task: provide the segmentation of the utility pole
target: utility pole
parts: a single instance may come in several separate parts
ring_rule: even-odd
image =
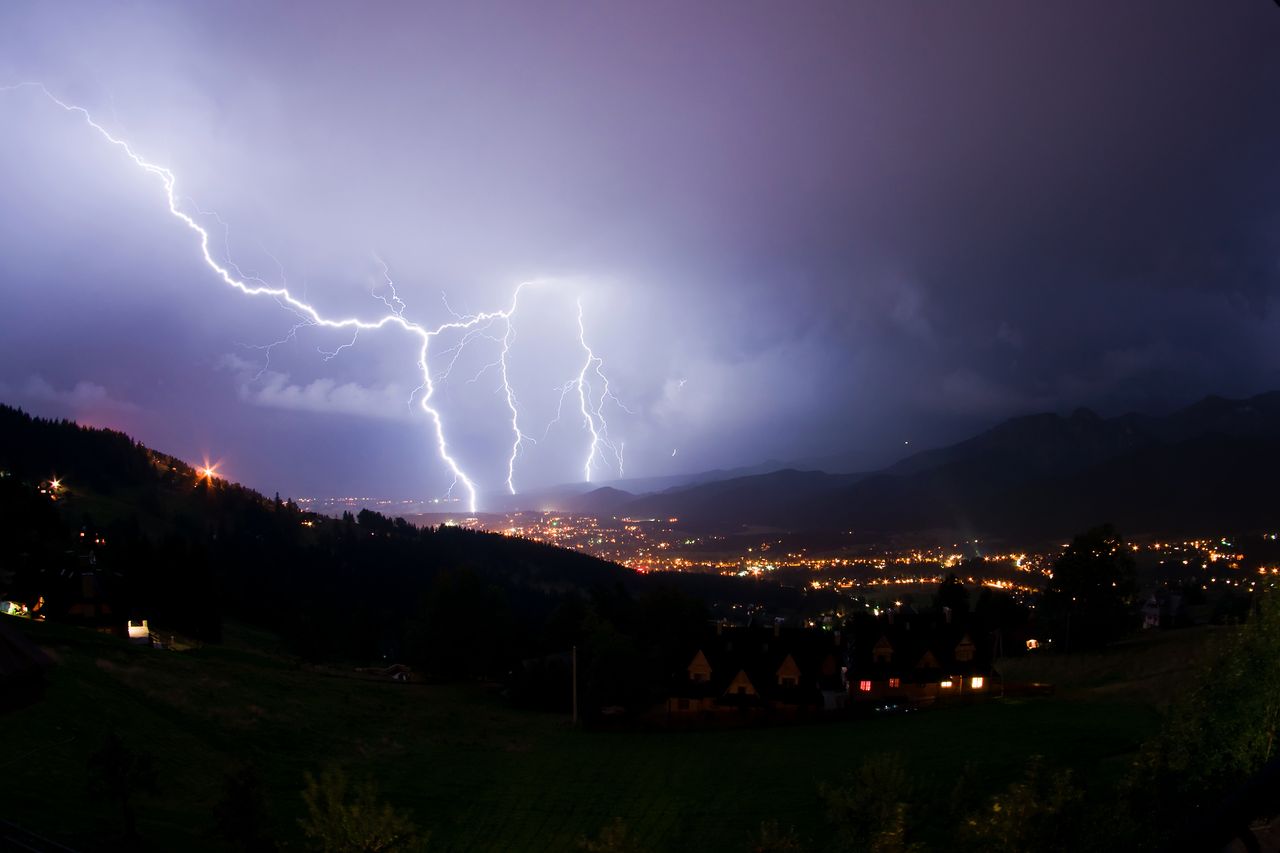
[[[577,647],[574,645],[571,652],[571,692],[572,714],[572,723],[575,728],[578,724],[577,667]]]

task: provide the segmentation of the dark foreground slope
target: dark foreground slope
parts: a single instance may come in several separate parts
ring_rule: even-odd
[[[222,480],[201,480],[188,464],[142,446],[121,433],[32,418],[19,411],[0,406],[0,596],[34,602],[43,595],[49,616],[85,615],[87,591],[100,599],[90,620],[141,618],[205,640],[217,640],[224,616],[238,618],[282,633],[297,652],[313,658],[337,656],[357,660],[417,658],[423,664],[434,657],[429,649],[452,633],[467,641],[473,660],[433,661],[453,674],[504,665],[511,656],[539,651],[534,635],[567,594],[632,582],[635,576],[624,568],[585,555],[519,539],[452,528],[419,529],[367,512],[337,520],[302,512],[295,506]],[[48,480],[57,474],[61,487],[51,495]]]
[[[820,725],[691,733],[588,733],[572,729],[565,716],[518,711],[482,685],[393,684],[319,674],[272,650],[271,637],[230,626],[226,644],[184,652],[156,652],[81,629],[21,622],[22,629],[58,658],[44,702],[3,718],[6,770],[0,778],[0,816],[85,851],[115,849],[120,823],[116,803],[91,794],[89,758],[113,732],[133,750],[154,756],[158,790],[135,799],[140,840],[127,846],[135,851],[237,849],[214,836],[214,815],[226,798],[227,778],[248,763],[260,775],[270,835],[300,850],[303,774],[336,765],[353,778],[375,778],[383,798],[431,833],[431,851],[566,851],[620,817],[639,849],[745,852],[763,820],[776,819],[811,841],[806,850],[832,849],[818,788],[819,783],[839,784],[869,756],[889,751],[901,755],[917,787],[919,834],[947,850],[956,826],[948,805],[962,779],[968,796],[982,798],[1020,776],[1029,754],[1043,755],[1052,767],[1070,767],[1101,790],[1124,771],[1139,740],[1157,720],[1149,705],[1119,682],[1106,685],[1105,695],[1013,701],[915,715]]]

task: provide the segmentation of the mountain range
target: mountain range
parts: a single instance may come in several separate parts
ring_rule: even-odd
[[[689,529],[724,532],[759,527],[799,531],[841,529],[890,534],[935,531],[991,536],[1059,536],[1106,520],[1136,534],[1280,528],[1280,391],[1245,399],[1208,398],[1165,416],[1130,414],[1107,418],[1082,408],[1069,415],[1039,414],[1010,419],[963,442],[914,454],[880,471],[852,474],[786,469],[725,478],[638,495],[611,486],[564,499],[560,509],[601,514],[677,517]]]

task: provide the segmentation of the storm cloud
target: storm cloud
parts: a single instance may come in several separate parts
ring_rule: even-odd
[[[1280,385],[1280,11],[1272,2],[1097,2],[1066,4],[707,3],[515,4],[8,3],[0,14],[0,85],[37,79],[176,172],[186,209],[218,212],[203,219],[245,272],[291,288],[334,314],[376,314],[384,258],[411,315],[428,323],[504,305],[516,282],[547,278],[518,327],[513,377],[533,435],[516,478],[526,488],[580,477],[584,431],[571,416],[549,431],[562,385],[577,369],[575,301],[627,411],[612,410],[611,435],[625,443],[628,474],[647,476],[780,459],[855,456],[866,465],[889,461],[903,449],[955,440],[1002,417],[1040,410],[1163,411],[1209,393],[1250,394]],[[306,327],[270,300],[243,297],[211,277],[191,234],[165,211],[159,184],[30,89],[0,93],[0,387],[7,403],[119,427],[180,456],[225,458],[229,475],[281,493],[438,496],[450,485],[423,416],[406,403],[419,381],[414,338],[386,330],[328,359],[350,336]],[[486,491],[501,487],[507,446],[487,348],[465,363],[440,397],[451,441]]]

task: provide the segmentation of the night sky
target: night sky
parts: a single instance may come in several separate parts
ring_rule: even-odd
[[[624,409],[608,407],[610,436],[624,442],[627,476],[652,476],[782,460],[864,467],[957,439],[1012,415],[1090,406],[1105,414],[1167,410],[1213,392],[1236,397],[1280,387],[1280,8],[1268,0],[1039,3],[472,3],[396,9],[394,5],[217,3],[6,3],[0,14],[0,85],[37,80],[177,175],[184,208],[214,233],[214,253],[336,315],[381,316],[382,257],[412,318],[433,326],[458,313],[504,308],[517,282],[543,279],[517,320],[510,374],[532,443],[517,463],[516,484],[527,489],[581,478],[586,434],[571,405],[551,429],[561,386],[579,370],[575,301]],[[418,380],[415,339],[394,329],[368,334],[327,361],[351,336],[312,328],[266,353],[296,322],[271,300],[232,291],[203,264],[195,236],[166,211],[161,184],[32,88],[0,92],[0,401],[119,429],[190,460],[221,459],[229,477],[281,494],[434,497],[450,486],[422,412],[406,403]],[[510,436],[490,349],[477,342],[436,397],[452,447],[484,496],[501,490]]]

